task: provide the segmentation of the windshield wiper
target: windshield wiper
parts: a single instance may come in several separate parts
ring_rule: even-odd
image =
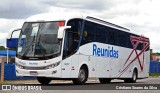
[[[32,51],[33,51],[33,47],[34,45],[32,44],[35,44],[35,36],[36,38],[35,34],[34,37],[31,43],[27,48],[25,52],[24,52],[22,56],[24,56],[29,53],[30,48],[32,47]]]

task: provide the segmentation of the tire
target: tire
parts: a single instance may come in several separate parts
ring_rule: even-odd
[[[46,85],[50,83],[51,81],[51,79],[44,77],[37,77],[38,82],[42,84],[42,85]]]
[[[126,79],[123,80],[127,83],[136,83],[137,77],[138,74],[136,70],[134,70],[132,76],[132,78]]]
[[[88,72],[86,67],[81,67],[79,71],[78,78],[72,80],[74,84],[79,85],[85,84],[86,80],[87,82],[88,76]]]
[[[134,70],[131,80],[131,83],[136,83],[137,77],[137,72],[138,71]]]
[[[106,84],[104,83],[110,83],[111,81],[111,79],[107,78],[99,78],[100,83]]]

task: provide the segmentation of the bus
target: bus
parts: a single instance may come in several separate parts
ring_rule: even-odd
[[[109,22],[104,20],[100,18],[87,15],[80,13],[55,13],[47,13],[35,15],[28,18],[24,23],[21,29],[18,41],[16,59],[16,76],[35,76],[41,84],[49,84],[53,80],[72,80],[74,84],[84,84],[90,78],[98,78],[100,83],[110,83],[114,79],[121,79],[125,82],[130,82],[135,83],[137,79],[147,78],[149,74],[150,49],[150,45],[149,38],[144,36],[135,34],[128,29]]]

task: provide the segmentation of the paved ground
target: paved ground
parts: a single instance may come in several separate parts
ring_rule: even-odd
[[[125,86],[129,87],[127,86],[135,86],[140,85],[140,87],[142,83],[143,85],[154,84],[158,84],[160,88],[160,78],[156,78],[150,77],[149,78],[140,80],[137,81],[137,83],[133,83],[129,84],[128,83],[124,83],[123,80],[114,80],[109,84],[100,84],[98,80],[90,80],[86,83],[88,84],[82,85],[73,85],[71,81],[53,81],[49,84],[51,85],[43,86],[51,89],[54,89],[52,90],[36,91],[30,91],[30,93],[152,93],[150,92],[155,93],[160,93],[160,90],[105,90],[107,86],[107,88],[112,88],[117,86],[121,86],[121,87]],[[25,82],[22,84],[26,83],[24,84],[30,84],[32,86],[38,86],[40,85],[37,81],[31,82]],[[22,91],[0,91],[0,93],[21,93]],[[28,91],[24,91],[22,92],[24,93],[28,93]],[[91,90],[86,90],[89,89]]]
[[[136,85],[137,83],[140,84],[160,84],[160,77],[149,77],[149,78],[138,80],[137,81]],[[8,85],[9,84],[41,84],[36,80],[17,80],[13,81],[6,81]],[[58,80],[52,80],[50,84],[52,85],[63,84],[61,85],[65,84],[64,85],[67,83],[68,84],[72,84],[72,81]],[[119,80],[115,79],[116,80],[112,80],[111,83],[111,84],[118,83],[124,84],[124,81],[123,80]],[[97,83],[98,85],[99,81],[98,79],[91,79],[86,82],[88,83]]]

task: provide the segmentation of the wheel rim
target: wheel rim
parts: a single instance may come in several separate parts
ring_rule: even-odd
[[[80,81],[84,81],[85,79],[85,71],[84,70],[80,70],[79,77]]]
[[[136,73],[134,71],[133,76],[133,80],[135,81],[137,77],[136,78]]]

